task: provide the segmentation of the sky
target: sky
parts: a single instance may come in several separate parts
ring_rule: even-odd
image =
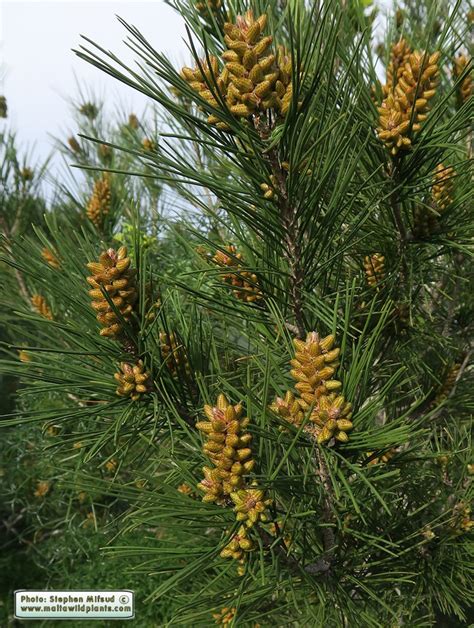
[[[105,100],[106,109],[111,112],[123,110],[141,114],[147,103],[146,97],[125,86],[77,57],[71,50],[81,43],[81,33],[117,54],[121,59],[133,62],[133,53],[122,43],[127,33],[115,17],[118,15],[137,27],[157,50],[165,52],[178,68],[187,58],[183,19],[162,0],[137,1],[95,0],[48,0],[0,0],[0,94],[6,95],[9,112],[7,121],[0,120],[0,132],[6,125],[16,131],[21,146],[26,149],[34,146],[33,154],[41,160],[51,152],[54,142],[51,136],[66,137],[75,129],[71,112],[71,101],[79,101],[79,85],[87,95],[92,92]]]

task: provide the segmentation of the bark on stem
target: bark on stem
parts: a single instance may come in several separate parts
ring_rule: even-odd
[[[330,568],[331,562],[331,555],[335,547],[335,537],[334,532],[331,526],[333,522],[334,500],[334,494],[328,471],[324,460],[319,451],[317,451],[316,456],[317,472],[321,482],[324,491],[323,500],[323,521],[328,526],[324,528],[322,533],[323,541],[323,545],[325,556],[329,564],[328,569]]]
[[[289,269],[290,293],[298,338],[303,338],[305,334],[302,291],[304,274],[301,264],[301,242],[299,236],[299,228],[296,208],[292,206],[289,200],[286,180],[287,174],[281,166],[276,147],[264,153],[264,157],[270,166],[272,174],[276,183],[276,200],[280,213],[285,235],[284,255]],[[258,117],[254,117],[254,126],[262,139],[268,139],[271,128]]]
[[[296,335],[300,338],[304,338],[305,332],[302,291],[304,278],[304,272],[301,264],[302,256],[297,210],[289,201],[287,186],[287,174],[281,166],[277,149],[273,148],[264,153],[264,157],[270,166],[276,189],[276,199],[285,233],[285,258],[289,267],[290,292],[295,323]],[[317,453],[316,458],[316,472],[320,480],[323,490],[323,520],[326,525],[322,531],[324,555],[314,563],[308,565],[305,569],[308,573],[313,574],[329,572],[331,565],[331,554],[335,546],[335,536],[331,526],[333,521],[334,501],[334,495],[328,471],[323,458]],[[254,125],[261,138],[267,140],[270,135],[270,127],[258,117],[254,117]]]
[[[409,238],[405,227],[400,209],[400,203],[398,191],[399,182],[399,161],[396,157],[392,168],[389,173],[392,182],[393,190],[389,198],[394,221],[394,222],[399,234],[398,246],[400,259],[402,267],[401,270],[401,279],[400,284],[403,292],[405,287],[406,279],[408,274],[408,270],[405,253],[406,244]]]
[[[302,293],[303,277],[303,271],[301,267],[301,247],[298,229],[298,222],[295,208],[291,206],[288,197],[286,183],[286,175],[280,165],[276,152],[273,148],[269,153],[268,157],[272,172],[277,182],[277,200],[285,232],[285,256],[289,268],[290,284],[290,293],[292,301],[292,306],[299,339],[303,338],[305,331],[303,313]]]
[[[18,268],[14,268],[14,273],[17,280],[20,293],[24,300],[30,305],[30,296],[28,291],[26,285],[24,278],[22,274]],[[2,217],[0,220],[0,225],[3,231],[5,238],[5,247],[9,255],[13,256],[11,244],[12,238],[14,232],[8,228],[6,220]]]

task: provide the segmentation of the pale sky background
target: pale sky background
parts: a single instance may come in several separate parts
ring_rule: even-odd
[[[8,106],[8,117],[6,121],[0,119],[0,130],[6,126],[16,131],[22,147],[26,148],[34,145],[34,155],[41,159],[51,152],[54,141],[50,136],[62,136],[74,130],[70,100],[79,100],[78,82],[87,94],[91,92],[106,100],[106,111],[115,112],[120,109],[141,114],[148,101],[144,96],[125,86],[77,57],[70,49],[78,47],[81,41],[80,35],[84,34],[105,48],[111,50],[124,60],[133,61],[133,53],[122,43],[127,33],[114,16],[118,15],[137,27],[157,50],[165,52],[178,67],[189,57],[184,41],[185,33],[182,18],[162,0],[137,1],[93,0],[28,0],[0,0],[0,94],[6,95]]]

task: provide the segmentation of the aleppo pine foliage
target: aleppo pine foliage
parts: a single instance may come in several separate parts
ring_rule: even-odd
[[[139,581],[142,626],[311,626],[326,627],[434,626],[444,618],[466,626],[473,597],[472,443],[473,213],[472,12],[466,2],[406,1],[387,21],[371,3],[171,1],[188,26],[190,59],[185,68],[175,65],[136,29],[122,21],[139,66],[131,67],[86,37],[78,57],[146,95],[156,108],[159,130],[130,113],[118,130],[105,126],[101,104],[81,102],[82,133],[65,140],[61,148],[84,167],[87,185],[61,184],[64,200],[27,234],[15,233],[13,217],[6,215],[3,248],[6,339],[1,371],[21,382],[16,407],[4,418],[12,453],[16,435],[41,425],[42,466],[31,467],[26,513],[42,507],[41,529],[51,531],[60,519],[77,535],[100,535],[107,559]],[[19,166],[7,199],[11,207],[35,181]],[[162,195],[176,211],[154,220]]]

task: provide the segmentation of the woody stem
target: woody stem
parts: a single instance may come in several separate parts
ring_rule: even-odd
[[[317,473],[321,482],[324,491],[323,504],[323,520],[326,525],[323,529],[322,535],[323,539],[323,545],[324,551],[328,559],[335,546],[335,536],[332,527],[330,527],[333,521],[334,497],[333,489],[325,462],[320,453],[316,454]]]
[[[399,232],[401,245],[404,246],[407,239],[407,234],[401,214],[398,192],[399,176],[399,165],[397,160],[394,165],[390,175],[393,183],[393,191],[390,197],[390,202],[395,224]]]
[[[276,184],[277,202],[285,234],[284,256],[288,266],[290,283],[290,292],[297,336],[302,339],[305,334],[305,330],[303,310],[303,299],[302,290],[304,278],[304,274],[301,262],[302,257],[297,214],[297,209],[291,205],[288,194],[286,177],[286,173],[280,165],[277,150],[273,148],[263,154],[270,167]],[[268,139],[271,129],[257,117],[254,121],[254,125],[262,139]]]
[[[394,222],[399,234],[398,248],[399,250],[399,256],[401,263],[401,271],[400,284],[403,291],[408,273],[408,268],[406,258],[406,245],[409,238],[402,217],[398,189],[400,181],[400,164],[397,158],[390,173],[393,189],[390,195],[390,206],[393,214]]]

